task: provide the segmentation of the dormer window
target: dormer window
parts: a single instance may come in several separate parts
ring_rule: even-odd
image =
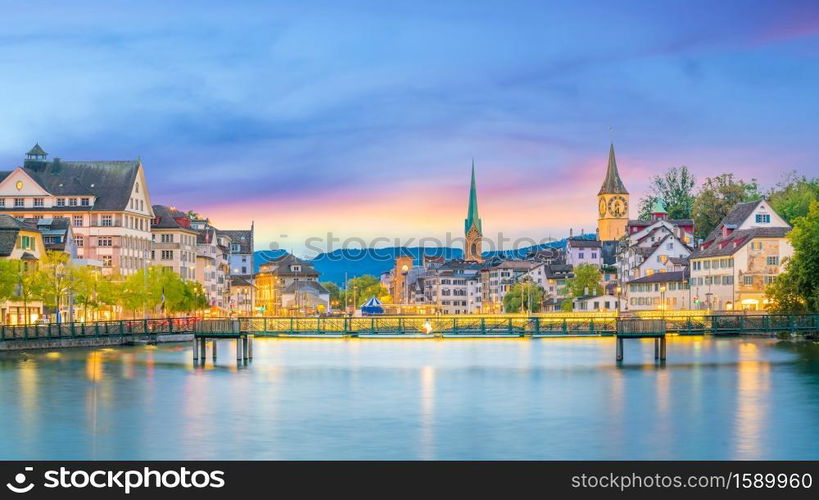
[[[756,214],[755,219],[757,224],[758,223],[770,223],[770,214]]]
[[[301,272],[301,266],[299,265],[292,265],[291,267],[291,271],[294,272]]]
[[[231,247],[231,251],[235,253],[238,253],[240,250],[240,245],[238,244],[232,244]]]
[[[65,198],[57,198],[56,201],[56,206],[60,207],[64,207],[66,204],[65,202]]]
[[[81,206],[90,206],[90,199],[88,198],[82,198],[81,201]]]

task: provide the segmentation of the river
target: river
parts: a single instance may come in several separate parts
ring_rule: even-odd
[[[616,366],[613,338],[390,340],[348,339],[255,339],[253,362],[237,367],[232,343],[221,342],[216,366],[192,367],[191,344],[0,353],[0,459],[22,460],[368,459],[819,459],[819,348],[816,343],[741,338],[669,337],[667,363],[654,363],[652,340],[626,340],[624,364]]]

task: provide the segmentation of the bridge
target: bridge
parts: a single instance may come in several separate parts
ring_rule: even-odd
[[[622,340],[630,338],[655,338],[655,357],[665,359],[665,335],[773,335],[779,333],[816,333],[819,329],[819,314],[733,314],[673,316],[656,318],[626,317],[600,317],[565,314],[474,316],[401,316],[331,317],[173,318],[25,325],[0,325],[0,350],[159,342],[194,341],[194,359],[204,361],[205,344],[216,339],[237,340],[237,359],[244,360],[252,358],[252,338],[257,337],[331,338],[486,338],[594,336],[615,336],[617,340],[617,358],[622,360]]]

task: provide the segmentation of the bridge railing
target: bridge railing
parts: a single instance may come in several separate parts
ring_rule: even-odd
[[[146,319],[87,322],[74,322],[20,325],[0,325],[0,340],[10,340],[97,337],[120,336],[161,335],[193,333],[195,324],[202,321],[194,318],[163,318],[161,319]]]
[[[617,320],[617,336],[635,336],[658,335],[663,335],[667,332],[666,321],[663,319],[646,319],[625,318]]]

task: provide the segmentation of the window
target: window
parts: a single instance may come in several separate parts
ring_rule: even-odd
[[[161,237],[161,242],[164,243],[172,243],[173,241],[173,235],[171,234],[162,234]]]
[[[764,283],[767,285],[773,283],[775,276],[767,275],[765,276],[764,277]]]
[[[707,260],[705,261],[703,261],[703,269],[707,270],[711,268],[711,261]]]
[[[34,207],[44,207],[44,199],[42,198],[34,198]]]
[[[743,277],[743,281],[744,285],[749,286],[753,285],[753,276],[747,276],[747,275]]]
[[[28,236],[23,236],[20,237],[18,244],[18,247],[25,250],[35,250],[35,238]]]
[[[733,276],[723,276],[722,279],[722,284],[725,285],[729,285],[733,284]]]
[[[597,256],[596,252],[592,252],[591,255],[591,259],[596,259],[597,257]]]
[[[768,266],[775,266],[779,265],[779,257],[777,256],[769,256],[766,258],[766,262]]]
[[[756,223],[770,223],[770,215],[768,214],[756,214]]]
[[[760,241],[754,241],[756,242],[751,242],[751,249],[754,250],[761,250],[762,248],[762,242]]]
[[[579,252],[578,254],[578,258],[580,259],[584,259],[584,254],[583,252]]]
[[[113,225],[113,220],[112,215],[102,215],[100,225],[103,226],[109,227]]]
[[[83,216],[81,215],[76,215],[72,217],[72,223],[74,227],[82,227],[83,225]]]
[[[90,199],[88,198],[82,198],[81,201],[81,206],[90,206]]]
[[[56,206],[61,207],[62,207],[66,206],[65,199],[66,198],[57,198],[56,201]]]
[[[14,207],[23,207],[24,205],[24,198],[15,198],[14,201]]]
[[[171,250],[162,250],[161,253],[161,259],[164,260],[173,260],[173,251]]]
[[[112,245],[112,238],[110,237],[98,237],[97,242],[99,247],[111,247]]]
[[[106,255],[105,254],[102,258],[103,267],[112,267],[112,256]]]
[[[69,206],[75,207],[76,205],[77,207],[77,199],[75,198],[70,198],[69,201]]]
[[[74,242],[76,247],[83,247],[83,237],[81,236],[75,236],[74,238]]]
[[[231,252],[238,253],[240,250],[240,245],[238,244],[232,244],[231,247]]]

